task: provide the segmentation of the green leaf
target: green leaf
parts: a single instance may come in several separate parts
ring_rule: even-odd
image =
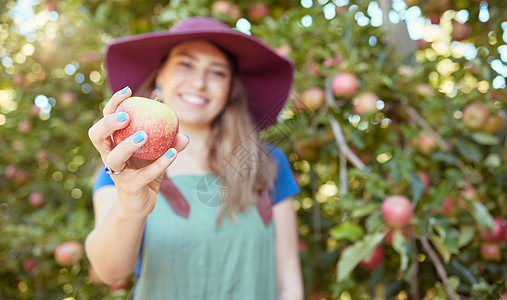
[[[444,240],[438,236],[432,234],[429,238],[436,249],[439,252],[445,263],[449,263],[451,256],[451,252],[448,246],[446,245]]]
[[[470,243],[474,237],[475,235],[475,228],[473,225],[469,225],[463,224],[465,225],[461,225],[459,230],[460,232],[458,242],[458,247],[462,247]]]
[[[416,173],[411,172],[410,175],[410,184],[412,192],[413,198],[413,205],[416,206],[418,201],[420,198],[422,194],[424,188],[423,184],[419,178]]]
[[[492,217],[485,206],[481,203],[476,201],[474,201],[468,204],[467,206],[467,210],[478,223],[480,228],[485,229],[492,229],[493,225],[493,221]]]
[[[408,254],[408,249],[409,245],[399,229],[396,229],[393,234],[392,245],[394,249],[400,256],[400,270],[404,272],[407,268],[409,259]]]
[[[368,215],[372,214],[374,212],[379,210],[379,204],[371,203],[369,204],[363,205],[358,207],[352,211],[351,216],[353,218],[359,218]]]
[[[465,140],[461,139],[456,143],[456,145],[457,149],[460,153],[462,157],[468,161],[471,161],[476,163],[480,162],[483,158],[483,155],[481,149],[476,145]]]
[[[384,237],[384,233],[383,232],[371,235],[367,235],[361,240],[348,247],[343,251],[341,256],[338,262],[337,269],[338,275],[337,279],[339,283],[340,282],[347,278],[356,266],[362,261],[370,257],[374,249],[382,242]]]
[[[499,143],[500,142],[498,137],[495,136],[484,132],[476,132],[478,133],[473,133],[471,136],[474,141],[480,144],[485,145],[495,145]]]
[[[344,223],[337,225],[330,229],[330,235],[334,238],[338,240],[343,239],[347,239],[351,241],[355,241],[361,239],[364,235],[365,233],[363,229],[360,225],[350,222],[344,222]]]

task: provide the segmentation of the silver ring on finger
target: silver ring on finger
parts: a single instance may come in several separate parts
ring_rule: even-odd
[[[116,175],[120,174],[123,170],[123,169],[119,171],[115,171],[111,168],[107,162],[106,161],[104,168],[105,172],[110,175]]]

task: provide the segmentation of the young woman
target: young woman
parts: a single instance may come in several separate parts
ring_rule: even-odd
[[[299,192],[286,158],[281,151],[259,139],[258,132],[275,121],[286,100],[292,82],[293,64],[254,37],[240,33],[213,19],[195,16],[178,23],[167,32],[143,34],[114,41],[107,49],[105,62],[110,88],[117,91],[104,108],[104,117],[89,129],[89,136],[102,158],[106,168],[100,173],[94,189],[95,227],[86,239],[86,252],[95,272],[105,283],[112,284],[122,281],[134,272],[137,278],[132,297],[139,299],[303,299],[303,292],[298,247],[297,221],[291,198]],[[179,118],[180,132],[172,148],[164,155],[154,161],[143,161],[132,156],[149,138],[145,132],[139,132],[115,146],[110,137],[113,132],[128,125],[131,116],[114,112],[119,104],[132,95],[158,97],[175,110]]]

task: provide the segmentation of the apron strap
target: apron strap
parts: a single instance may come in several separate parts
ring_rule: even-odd
[[[163,196],[176,214],[181,216],[185,218],[188,218],[190,210],[190,206],[185,198],[174,184],[170,178],[164,174],[163,178],[160,184],[160,191]]]
[[[268,189],[264,189],[260,194],[259,196],[259,200],[257,205],[257,209],[260,216],[263,222],[266,226],[269,225],[270,222],[272,218],[272,203],[270,195]]]

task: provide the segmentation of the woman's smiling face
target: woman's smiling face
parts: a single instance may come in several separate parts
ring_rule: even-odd
[[[217,47],[207,41],[195,40],[181,43],[174,47],[159,72],[156,81],[160,86],[160,96],[163,102],[169,105],[175,110],[182,125],[194,127],[210,126],[212,122],[223,109],[226,104],[230,90],[232,73],[230,64],[225,54]]]

